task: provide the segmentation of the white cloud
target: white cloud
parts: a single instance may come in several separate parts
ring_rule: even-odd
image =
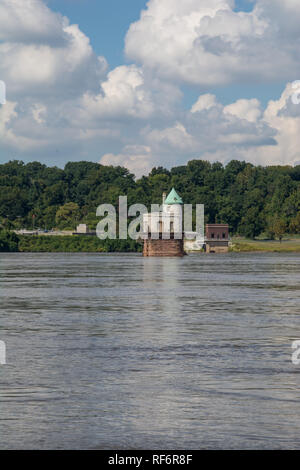
[[[39,145],[39,142],[36,142],[32,139],[26,135],[18,135],[14,126],[18,119],[17,103],[8,101],[4,106],[0,106],[0,137],[1,143],[4,148],[9,148],[11,147],[20,150],[24,150],[31,149]]]
[[[51,43],[59,45],[63,43],[64,39],[63,27],[66,20],[60,15],[51,11],[41,0],[1,0],[0,5],[0,40],[22,43],[43,43],[47,44]]]
[[[133,147],[127,146],[118,154],[106,154],[100,162],[106,164],[123,164],[139,175],[145,174],[154,166],[162,165],[169,167],[185,163],[191,159],[204,157],[213,160],[217,153],[219,161],[226,162],[230,154],[236,158],[236,153],[243,155],[245,149],[251,149],[254,155],[259,147],[269,148],[276,144],[274,139],[276,132],[262,117],[261,113],[254,122],[252,118],[253,109],[259,109],[260,104],[256,99],[254,104],[250,99],[247,107],[243,102],[240,112],[235,114],[225,112],[225,108],[213,96],[201,95],[191,110],[181,115],[181,120],[168,127],[155,127],[145,126],[136,138],[139,143],[139,152],[132,152]],[[234,110],[239,108],[239,103],[232,105]],[[200,104],[201,109],[197,112],[193,111]],[[245,113],[250,115],[250,120],[245,118]]]
[[[293,36],[297,36],[297,41],[299,41],[299,30],[300,12],[298,0],[257,0],[257,4],[256,7],[258,14],[267,18],[269,22],[275,26],[278,29],[273,31],[277,34],[277,39],[282,39],[286,42],[292,40]]]
[[[141,64],[120,65],[107,73],[106,59],[96,55],[87,36],[67,19],[53,12],[40,0],[0,0],[0,79],[6,80],[8,103],[0,108],[0,148],[19,158],[26,155],[32,159],[45,156],[59,164],[59,159],[100,159],[103,164],[125,165],[138,175],[145,174],[154,166],[161,165],[169,167],[184,163],[193,158],[217,159],[224,162],[236,157],[260,164],[292,164],[300,161],[300,105],[294,105],[290,98],[294,90],[288,85],[279,100],[271,101],[264,110],[258,99],[240,99],[224,107],[217,99],[218,91],[213,85],[242,80],[268,80],[288,73],[300,79],[300,52],[297,3],[291,0],[258,0],[252,13],[233,12],[233,0],[150,0],[140,20],[131,26],[126,41],[126,52]],[[201,94],[190,110],[185,111],[180,104],[183,94],[178,84],[180,80],[187,83],[193,83],[206,92]]]
[[[234,103],[229,105],[224,108],[224,113],[230,115],[236,116],[242,119],[245,119],[251,122],[255,122],[258,120],[262,113],[259,100],[255,99],[248,100],[244,99],[240,99]]]
[[[99,95],[85,94],[82,100],[82,107],[84,111],[94,118],[100,117],[109,118],[115,116],[119,117],[126,116],[145,118],[150,116],[154,110],[150,89],[145,86],[143,70],[133,65],[129,66],[122,66],[118,67],[109,73],[106,81],[101,84],[102,91]]]
[[[107,66],[106,60],[102,57],[97,57],[94,53],[88,37],[81,31],[77,25],[70,25],[67,19],[52,12],[41,0],[0,0],[0,61],[0,69],[1,79],[6,82],[8,94],[16,96],[16,94],[28,96],[45,95],[72,97],[88,89],[97,90],[100,79],[104,77]]]
[[[17,117],[17,114],[15,110],[16,104],[16,103],[11,102],[7,102],[5,106],[0,106],[0,130],[1,140],[7,139],[7,132],[10,122],[11,124],[12,119]]]
[[[293,74],[300,74],[299,5],[297,1],[259,0],[251,13],[233,11],[234,1],[228,0],[150,0],[147,5],[147,9],[142,12],[139,20],[130,26],[126,39],[126,52],[128,57],[155,71],[158,75],[188,83],[208,86],[230,83],[234,81],[264,80],[265,81],[287,79]]]
[[[204,151],[202,158],[213,161],[218,160],[226,163],[232,159],[239,159],[262,165],[292,165],[299,164],[300,158],[300,105],[294,104],[291,99],[295,90],[289,82],[278,100],[270,101],[267,106],[262,115],[252,123],[258,131],[258,126],[266,126],[265,129],[273,130],[273,136],[274,142],[272,146],[270,141],[267,146],[262,140],[259,144],[259,135],[245,135],[245,142],[242,141],[242,134],[231,134],[228,139],[224,133],[221,137],[221,141],[214,148]],[[231,145],[220,145],[222,141]],[[239,109],[234,102],[234,108]]]
[[[122,163],[139,175],[147,173],[152,166],[163,165],[168,167],[186,163],[189,159],[199,158],[226,163],[233,159],[239,159],[262,165],[289,165],[298,164],[300,160],[300,105],[293,104],[291,97],[295,90],[289,83],[278,100],[269,102],[264,112],[258,100],[241,100],[224,107],[214,99],[207,101],[214,102],[214,106],[205,107],[199,112],[187,112],[182,118],[182,122],[177,121],[173,126],[164,128],[145,128],[138,137],[139,142],[146,144],[147,151],[133,153],[125,149],[119,154],[105,155],[104,164]],[[206,102],[207,96],[198,98],[197,103]]]
[[[146,136],[146,141],[158,150],[164,147],[176,149],[177,153],[179,151],[187,152],[197,149],[197,140],[190,134],[182,123],[178,122],[172,127],[160,130],[158,129],[151,130]]]
[[[249,157],[254,161],[258,161],[262,164],[268,164],[293,165],[300,161],[300,105],[293,104],[291,97],[295,91],[290,82],[286,87],[279,100],[275,101],[270,101],[264,113],[264,121],[277,132],[276,137],[277,145],[270,149],[263,147],[258,149],[258,158],[253,154],[249,153]]]
[[[199,97],[196,103],[192,106],[191,111],[193,113],[200,112],[204,110],[210,109],[212,107],[217,105],[217,103],[216,96],[211,94],[204,94]]]
[[[104,155],[99,162],[103,165],[114,166],[124,166],[132,172],[138,177],[147,174],[151,171],[152,167],[152,163],[151,148],[147,146],[130,145],[126,146],[120,154],[115,154],[109,153]]]

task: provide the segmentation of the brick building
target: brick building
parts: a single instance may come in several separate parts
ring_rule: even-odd
[[[207,253],[227,253],[229,250],[229,226],[226,224],[206,224],[206,235],[205,244]]]

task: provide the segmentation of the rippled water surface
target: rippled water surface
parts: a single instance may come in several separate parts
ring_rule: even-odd
[[[300,448],[300,367],[291,363],[292,342],[300,337],[300,256],[295,254],[273,254],[191,255],[182,259],[143,258],[139,255],[55,254],[0,254],[0,339],[7,343],[7,365],[0,367],[0,449],[79,449],[84,448],[117,449],[203,449]]]

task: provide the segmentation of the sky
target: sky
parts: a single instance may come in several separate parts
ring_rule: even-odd
[[[90,160],[107,165],[123,165],[137,175],[147,174],[154,166],[170,167],[187,163],[191,158],[227,163],[233,159],[244,160],[263,165],[294,165],[300,163],[300,106],[295,98],[300,87],[295,81],[300,80],[300,10],[298,0],[184,0],[109,0],[0,0],[0,80],[6,81],[7,103],[0,106],[0,164],[14,158],[26,162],[36,160],[61,167],[68,161]]]

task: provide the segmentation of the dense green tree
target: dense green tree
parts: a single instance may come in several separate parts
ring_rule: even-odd
[[[289,228],[291,233],[293,233],[300,234],[300,212],[298,212],[298,214],[292,219],[291,219]]]
[[[80,220],[80,212],[78,204],[71,202],[69,202],[62,206],[57,210],[55,219],[57,224],[60,228],[67,229],[75,229],[77,224]]]
[[[14,252],[18,251],[18,247],[19,239],[15,233],[13,232],[0,229],[0,252]]]
[[[38,162],[25,163],[17,160],[0,165],[0,222],[7,228],[33,227],[38,227],[50,229],[54,227],[74,229],[78,222],[87,223],[94,229],[97,224],[96,209],[99,204],[109,203],[118,208],[118,197],[125,194],[128,198],[128,204],[143,203],[149,210],[152,203],[161,203],[162,192],[168,192],[174,185],[185,202],[191,204],[204,203],[206,222],[229,223],[231,232],[251,237],[255,237],[263,232],[275,237],[275,232],[270,229],[275,215],[285,220],[287,232],[299,232],[300,188],[300,166],[275,166],[263,167],[236,160],[231,161],[225,166],[218,162],[212,163],[200,160],[192,160],[188,164],[175,167],[169,170],[162,167],[153,168],[149,175],[136,179],[126,168],[107,166],[85,161],[67,163],[64,169],[50,167]]]
[[[271,238],[278,238],[281,243],[284,234],[286,233],[287,227],[286,220],[281,216],[277,214],[276,214],[268,220],[268,225],[267,229],[271,236]]]
[[[238,233],[248,238],[252,238],[253,239],[257,236],[262,232],[263,226],[260,215],[259,207],[252,206],[246,211],[245,215],[242,216],[241,221],[238,227]]]

